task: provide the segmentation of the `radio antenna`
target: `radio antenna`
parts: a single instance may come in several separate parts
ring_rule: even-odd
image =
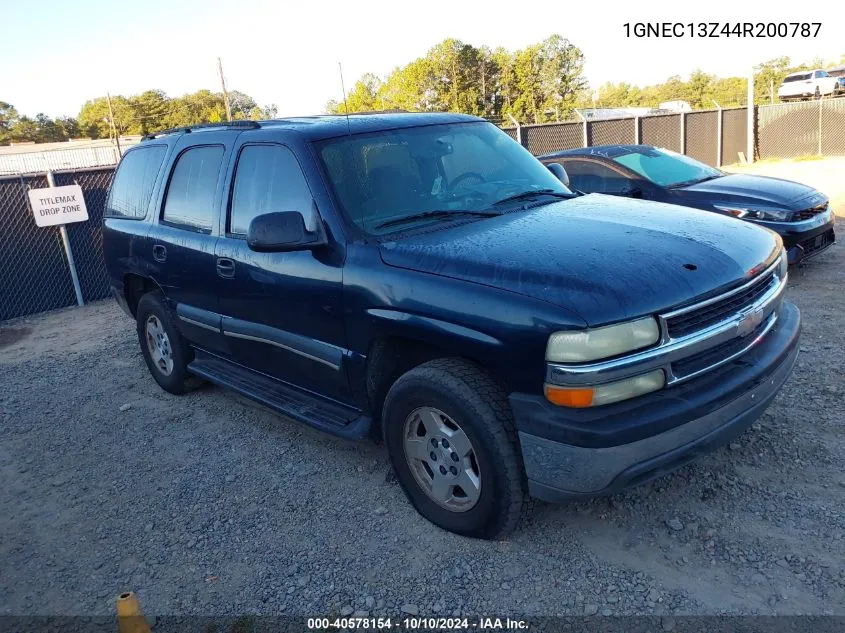
[[[349,113],[344,81],[343,77],[342,66],[341,62],[338,62],[341,83],[344,102],[344,109],[346,118],[348,134],[351,136],[351,127],[349,119]]]

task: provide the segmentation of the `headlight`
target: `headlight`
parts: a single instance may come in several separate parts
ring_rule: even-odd
[[[787,252],[785,248],[783,248],[781,254],[778,267],[778,277],[782,280],[786,278],[788,271],[788,257]]]
[[[766,210],[741,207],[714,205],[714,208],[727,213],[735,217],[745,219],[753,219],[775,221],[784,221],[791,215],[792,211],[776,209],[770,209]]]
[[[565,387],[547,384],[544,387],[545,396],[551,403],[561,406],[581,408],[605,405],[652,392],[662,388],[665,384],[665,373],[659,369],[641,375],[611,383],[588,387]]]
[[[653,317],[646,317],[639,320],[577,332],[556,332],[549,337],[546,353],[546,360],[552,362],[565,362],[580,363],[614,356],[653,345],[659,340],[660,334],[657,322]]]

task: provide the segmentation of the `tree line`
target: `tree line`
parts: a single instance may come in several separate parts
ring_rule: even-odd
[[[513,52],[501,48],[477,47],[455,39],[447,39],[431,48],[426,55],[394,70],[383,79],[369,72],[360,78],[351,88],[345,99],[330,100],[327,105],[328,113],[343,113],[346,106],[352,112],[398,109],[413,111],[447,111],[468,113],[494,120],[508,119],[510,115],[521,121],[545,122],[567,117],[587,88],[587,81],[583,74],[584,56],[580,49],[560,35],[553,35],[544,41]]]
[[[695,109],[745,105],[747,101],[747,77],[719,77],[695,69],[686,80],[674,75],[659,84],[642,87],[626,82],[606,83],[591,91],[583,74],[584,56],[579,48],[560,35],[554,35],[544,41],[513,52],[500,48],[476,47],[454,39],[448,39],[430,49],[426,55],[394,70],[384,78],[368,72],[352,86],[345,98],[328,101],[327,110],[333,113],[401,109],[411,111],[450,111],[474,114],[508,125],[511,116],[522,123],[538,123],[569,119],[576,108],[608,108],[632,106],[655,108],[665,101],[685,100]],[[845,55],[837,62],[817,58],[807,63],[793,63],[787,56],[760,63],[755,69],[755,103],[760,104],[776,101],[776,92],[786,74],[802,70],[845,64]]]
[[[328,101],[327,112],[337,113],[399,109],[411,111],[445,111],[469,113],[509,126],[512,117],[522,123],[538,123],[570,119],[575,108],[640,106],[654,108],[664,101],[685,100],[695,109],[744,105],[747,98],[747,79],[743,77],[720,78],[697,69],[685,80],[676,75],[659,84],[642,87],[625,82],[605,83],[592,92],[583,73],[584,56],[580,49],[561,35],[553,35],[543,41],[512,52],[501,48],[478,47],[450,38],[431,48],[424,56],[395,69],[384,78],[368,72],[352,86],[345,98]],[[105,95],[85,102],[77,116],[52,118],[40,113],[33,117],[22,115],[10,104],[0,100],[0,143],[65,141],[72,138],[107,138],[114,135],[138,135],[191,124],[225,121],[226,111],[223,94],[205,89],[179,97],[168,97],[162,90],[148,90],[133,96],[112,95],[113,122]],[[755,101],[759,104],[776,101],[776,91],[787,73],[845,63],[845,55],[836,63],[817,58],[807,63],[794,63],[785,56],[759,64],[755,70]],[[261,119],[276,117],[276,105],[259,106],[251,96],[238,91],[229,92],[232,119]]]
[[[226,108],[223,94],[204,90],[178,97],[168,97],[162,90],[148,90],[137,95],[127,97],[120,95],[111,96],[112,122],[107,96],[99,97],[86,102],[76,117],[61,117],[53,119],[40,112],[33,118],[21,114],[10,104],[0,100],[0,145],[16,142],[43,142],[64,141],[74,138],[113,138],[115,130],[118,135],[141,135],[170,128],[200,123],[212,123],[226,120]],[[232,119],[266,119],[276,117],[276,105],[259,106],[253,98],[239,91],[232,91],[228,93]]]
[[[678,76],[671,76],[663,83],[642,88],[625,82],[603,84],[594,95],[596,99],[590,99],[600,107],[622,107],[626,106],[657,107],[660,102],[682,100],[689,102],[693,109],[708,109],[719,105],[723,107],[747,105],[747,77],[720,78],[696,69],[685,82]],[[754,89],[755,103],[759,105],[777,102],[777,91],[785,76],[794,72],[819,68],[823,69],[839,64],[845,64],[845,54],[837,61],[828,61],[818,58],[802,63],[793,63],[789,57],[780,57],[758,64],[755,68]]]

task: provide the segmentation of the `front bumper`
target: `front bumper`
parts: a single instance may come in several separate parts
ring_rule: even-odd
[[[760,221],[755,222],[778,233],[782,237],[784,246],[787,250],[790,265],[820,253],[835,242],[835,233],[834,228],[835,220],[832,211],[828,211],[813,218],[798,222],[782,222]]]
[[[797,357],[800,332],[800,314],[794,305],[784,301],[776,325],[759,345],[731,363],[687,383],[624,402],[593,409],[567,409],[550,404],[543,397],[512,393],[510,398],[519,434],[524,463],[531,495],[549,501],[614,493],[627,487],[640,484],[680,467],[704,453],[722,446],[744,430],[763,413],[789,375]]]

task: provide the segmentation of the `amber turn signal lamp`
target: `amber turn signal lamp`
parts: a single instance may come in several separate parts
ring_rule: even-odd
[[[589,407],[593,404],[594,388],[568,388],[545,384],[544,389],[546,399],[555,405],[576,408],[582,408]]]

